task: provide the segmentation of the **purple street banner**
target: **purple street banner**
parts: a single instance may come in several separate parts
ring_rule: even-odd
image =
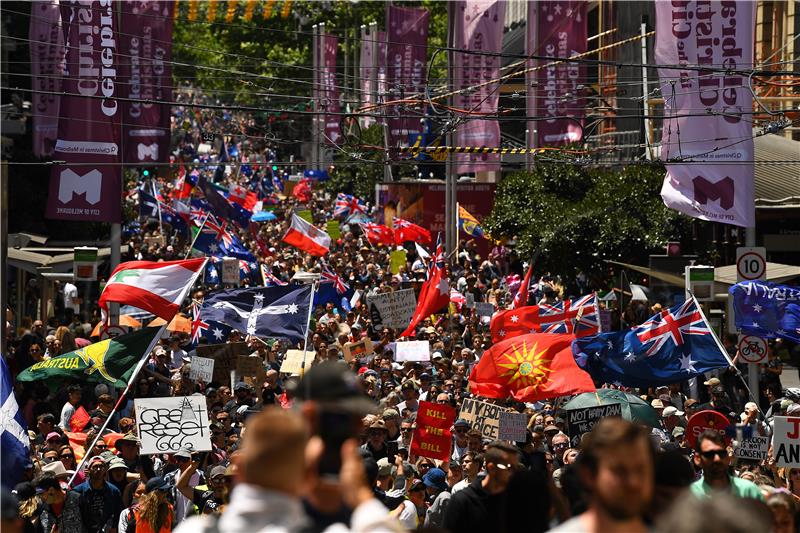
[[[377,49],[375,41],[376,35],[372,33],[367,34],[361,33],[367,36],[361,40],[359,68],[360,85],[359,83],[361,107],[366,107],[374,104],[373,97],[373,88],[376,81],[375,57]],[[361,122],[362,126],[366,128],[375,122],[372,117],[362,117]],[[374,110],[370,110],[369,113],[374,113]]]
[[[725,2],[672,1],[656,3],[656,62],[662,66],[659,70],[661,94],[665,101],[661,149],[661,160],[688,159],[689,164],[668,163],[661,196],[667,206],[695,218],[747,227],[755,225],[754,187],[754,149],[751,119],[752,97],[745,78],[729,71],[752,69],[756,3],[747,1]],[[700,70],[683,68],[685,65],[700,66]],[[702,111],[701,116],[687,116]]]
[[[387,8],[387,88],[390,93],[386,96],[389,101],[408,98],[418,95],[424,95],[426,87],[427,65],[427,48],[429,17],[429,12],[424,9],[398,7],[390,5]],[[402,110],[398,107],[388,108],[389,142],[390,148],[409,145],[409,135],[417,135],[423,132],[420,119],[424,116],[424,106],[413,107]]]
[[[121,3],[122,18],[125,22],[125,32],[120,35],[120,47],[119,62],[120,66],[119,95],[130,100],[122,101],[123,121],[123,160],[130,164],[165,163],[169,161],[170,135],[170,105],[159,101],[168,102],[172,100],[172,38],[174,1],[166,0],[127,0]]]
[[[505,0],[462,0],[457,3],[455,11],[455,26],[456,48],[476,52],[500,53],[502,48],[505,13]],[[454,65],[454,85],[456,89],[466,89],[499,77],[500,57],[473,53],[456,53]],[[456,131],[456,146],[500,147],[500,128],[497,119],[468,120],[459,125]],[[464,92],[456,97],[456,107],[478,113],[496,113],[499,96],[499,82],[481,86],[474,90]],[[456,172],[500,171],[500,156],[496,154],[456,154]]]
[[[122,110],[119,101],[117,50],[118,37],[116,29],[114,3],[110,0],[96,0],[79,4],[72,4],[70,18],[62,18],[62,24],[68,25],[67,34],[66,73],[63,80],[58,135],[53,157],[66,163],[54,165],[51,175],[46,218],[82,221],[121,222],[121,202],[120,131]]]
[[[341,138],[340,127],[340,112],[339,91],[336,76],[336,63],[338,43],[338,37],[326,33],[322,38],[323,52],[322,57],[321,80],[322,85],[320,93],[321,100],[320,109],[325,112],[324,119],[324,131],[325,137],[322,141],[326,144],[338,144]]]
[[[32,2],[29,31],[32,86],[35,90],[56,93],[60,93],[62,89],[61,81],[65,57],[64,36],[61,25],[61,12],[58,0],[38,0]],[[58,123],[60,96],[56,94],[32,93],[33,121],[33,150],[36,157],[41,158],[48,157],[52,155],[58,132]]]
[[[560,62],[541,59],[537,64],[543,68],[538,69],[537,106],[536,115],[545,119],[537,121],[538,146],[563,145],[581,141],[585,107],[585,99],[579,96],[579,87],[586,78],[585,67],[575,62]],[[588,35],[586,10],[588,2],[581,0],[544,0],[535,4],[538,11],[537,38],[538,44],[531,47],[537,55],[558,58],[569,58],[586,52]]]

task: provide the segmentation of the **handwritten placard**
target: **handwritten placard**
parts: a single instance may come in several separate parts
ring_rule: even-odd
[[[736,445],[734,447],[734,456],[738,458],[761,460],[767,459],[769,448],[769,437],[763,436],[756,436],[748,439],[744,439]]]
[[[233,343],[210,345],[199,345],[196,349],[196,353],[200,356],[214,359],[215,362],[213,370],[213,381],[219,384],[224,384],[230,382],[231,376],[231,371],[235,371],[236,359],[239,354],[249,353],[247,343],[243,342],[237,343]]]
[[[462,406],[458,417],[464,419],[475,429],[479,429],[484,439],[494,440],[499,439],[499,426],[501,413],[509,410],[494,404],[473,399],[463,399]]]
[[[352,361],[355,358],[361,358],[373,353],[373,348],[372,341],[367,337],[366,337],[357,342],[348,342],[343,345],[343,353],[344,359],[348,362]]]
[[[499,439],[518,442],[522,442],[526,441],[527,433],[527,427],[528,417],[523,413],[519,413],[512,411],[505,411],[500,413],[499,424]]]
[[[287,350],[285,357],[280,368],[280,372],[293,375],[299,375],[301,372],[302,366],[304,359],[304,350]],[[307,371],[316,358],[316,352],[310,351],[305,352],[305,370]]]
[[[378,328],[383,327],[405,329],[410,322],[416,307],[416,297],[413,289],[405,289],[401,290],[367,296],[367,302],[370,312],[370,318],[374,327]]]
[[[196,356],[192,358],[189,376],[191,380],[196,381],[202,380],[206,384],[211,382],[213,379],[214,359],[204,357]]]
[[[177,452],[180,448],[187,448],[194,451],[211,451],[211,445],[209,423],[205,396],[189,396],[134,399],[134,407],[136,415],[138,435],[141,441],[140,454],[146,455]]]
[[[395,362],[401,362],[409,361],[418,362],[426,362],[430,361],[430,343],[427,341],[415,341],[397,342],[395,345]]]

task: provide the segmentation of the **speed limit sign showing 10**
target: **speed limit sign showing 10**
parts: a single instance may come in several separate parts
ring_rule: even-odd
[[[736,264],[737,270],[737,281],[759,280],[764,279],[766,272],[766,249],[763,247],[738,247]]]
[[[767,341],[764,339],[756,336],[746,335],[740,335],[737,346],[739,355],[742,360],[748,363],[763,363],[767,358]]]

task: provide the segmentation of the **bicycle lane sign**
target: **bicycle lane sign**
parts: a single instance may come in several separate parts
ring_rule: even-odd
[[[764,362],[767,358],[767,341],[764,339],[756,336],[746,335],[740,335],[739,338],[737,347],[741,358],[746,362],[755,364]]]

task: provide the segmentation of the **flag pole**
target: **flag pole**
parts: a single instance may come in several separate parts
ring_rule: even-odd
[[[163,236],[163,233],[161,203],[158,198],[157,190],[156,188],[154,179],[151,179],[151,186],[153,193],[156,202],[159,220],[159,234]]]
[[[311,292],[309,302],[309,308],[307,316],[307,320],[305,333],[303,353],[303,358],[301,364],[300,376],[303,377],[305,372],[305,365],[311,319],[313,311],[313,302],[315,291],[316,291],[317,281],[313,281],[311,287]]]
[[[193,238],[189,248],[183,260],[187,260],[191,254],[191,252],[197,239],[201,233],[206,223],[210,213],[206,213],[202,223],[198,231]],[[204,266],[205,268],[205,263]]]
[[[76,477],[90,457],[90,453],[104,433],[111,420],[121,406],[123,401],[126,397],[137,378],[149,356],[156,344],[162,337],[170,321],[166,321],[161,327],[148,346],[131,375],[125,389],[121,395],[91,444],[86,450],[82,459],[69,481],[67,486],[71,486]],[[207,258],[183,290],[180,300],[182,302],[186,297],[193,286],[200,272],[203,272]]]
[[[750,399],[756,406],[759,412],[763,417],[764,414],[760,407],[759,401],[754,396],[749,386],[747,381],[728,355],[727,351],[722,344],[713,328],[710,325],[699,303],[691,290],[687,289],[688,292],[704,321],[709,327],[712,337],[721,353],[729,363],[729,367],[733,369],[747,391]]]

